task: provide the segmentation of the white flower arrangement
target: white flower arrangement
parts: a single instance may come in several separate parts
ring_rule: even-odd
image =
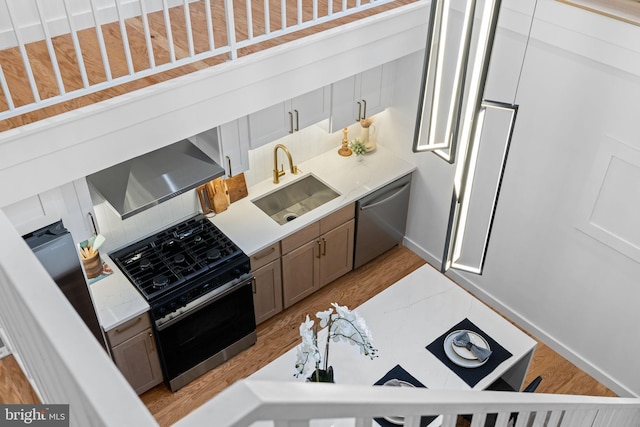
[[[349,143],[349,147],[353,152],[354,154],[359,155],[364,155],[366,152],[366,146],[364,142],[360,139],[359,138],[355,138]]]
[[[320,320],[320,328],[327,328],[328,335],[324,350],[324,361],[317,343],[317,327],[314,327],[314,321],[307,315],[305,320],[300,326],[301,343],[297,349],[297,357],[295,367],[295,377],[306,374],[312,366],[317,370],[321,368],[321,363],[326,372],[329,368],[328,362],[330,341],[345,341],[358,346],[360,353],[372,359],[376,357],[378,350],[372,346],[372,336],[363,318],[351,311],[345,306],[341,306],[336,303],[332,303],[333,307],[321,312],[316,313],[316,317]]]

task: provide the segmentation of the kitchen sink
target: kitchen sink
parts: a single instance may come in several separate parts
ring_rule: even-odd
[[[277,190],[251,201],[281,226],[310,211],[341,195],[325,184],[313,175],[311,174],[303,178],[293,182]]]

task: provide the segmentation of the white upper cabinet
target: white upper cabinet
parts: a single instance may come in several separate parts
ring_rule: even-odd
[[[249,138],[246,116],[242,118],[226,123],[191,137],[189,140],[214,160],[224,167],[227,177],[246,171],[249,167],[248,153],[249,147]]]
[[[329,131],[334,132],[384,110],[392,102],[395,63],[391,62],[339,81],[332,85],[331,125]]]
[[[234,121],[222,125],[218,127],[219,131],[220,144],[222,149],[222,160],[227,176],[230,177],[249,169],[249,160],[248,156],[249,144],[249,135],[247,121],[247,117],[243,117]]]
[[[313,91],[248,115],[248,124],[250,143],[250,148],[254,149],[294,132],[329,118],[330,112],[330,87],[323,87]]]

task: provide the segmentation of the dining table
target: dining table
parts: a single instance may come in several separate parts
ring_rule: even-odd
[[[376,357],[372,359],[360,353],[358,347],[344,342],[330,342],[329,364],[334,370],[334,382],[338,384],[381,385],[390,380],[398,380],[415,386],[438,390],[484,390],[500,379],[515,390],[521,390],[534,353],[537,342],[497,312],[429,264],[425,264],[357,307],[348,307],[364,319],[371,333],[373,347],[377,349]],[[305,376],[295,377],[296,349],[295,347],[250,376],[249,380],[288,381],[306,381]],[[465,346],[457,346],[452,342],[465,330],[472,342],[491,351],[489,357],[481,361]],[[323,345],[322,334],[318,333],[319,345]],[[309,317],[319,323],[314,313],[309,313]]]

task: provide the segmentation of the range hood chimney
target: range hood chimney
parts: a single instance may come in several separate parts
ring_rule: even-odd
[[[120,215],[123,220],[225,174],[224,169],[189,141],[185,139],[171,145],[134,158],[88,176],[87,181],[103,198],[107,200]]]

